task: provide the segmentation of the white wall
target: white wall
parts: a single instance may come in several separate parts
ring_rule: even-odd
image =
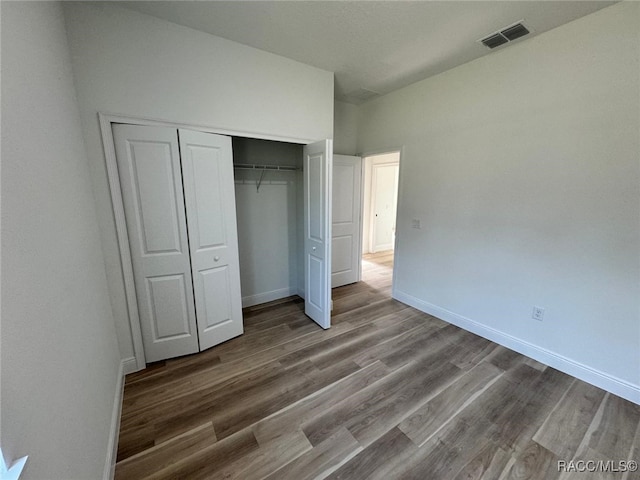
[[[298,218],[297,191],[302,188],[296,171],[265,171],[259,190],[256,185],[262,175],[260,171],[236,169],[235,174],[235,188],[240,260],[240,271],[243,306],[250,306],[298,294]],[[280,165],[302,167],[302,145],[253,139],[233,138],[234,164]]]
[[[95,204],[81,129],[61,6],[52,2],[2,2],[2,303],[1,440],[3,450],[11,460],[28,454],[29,458],[22,479],[90,479],[103,478],[120,360],[111,311],[95,213]]]
[[[308,140],[331,138],[333,129],[333,74],[300,63],[106,3],[95,4],[66,2],[64,9],[80,109],[96,195],[113,310],[123,358],[133,355],[122,276],[97,114],[101,112],[151,118],[178,123],[295,139]]]
[[[380,151],[391,145],[404,145],[400,177],[396,294],[428,311],[473,328],[579,375],[640,400],[640,72],[639,3],[623,2],[363,105],[359,112],[359,151]],[[531,319],[533,305],[547,308],[543,323]],[[422,230],[409,228],[413,218],[422,220]]]
[[[356,155],[357,149],[357,124],[358,106],[344,102],[335,101],[334,106],[334,153],[346,155]]]

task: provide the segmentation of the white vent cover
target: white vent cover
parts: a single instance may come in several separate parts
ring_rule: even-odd
[[[521,21],[502,29],[478,41],[489,48],[492,49],[522,37],[530,33],[530,30]]]

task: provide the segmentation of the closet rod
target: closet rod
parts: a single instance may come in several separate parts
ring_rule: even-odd
[[[272,170],[291,171],[295,171],[300,169],[294,166],[267,165],[245,164],[234,164],[234,169],[257,170]]]

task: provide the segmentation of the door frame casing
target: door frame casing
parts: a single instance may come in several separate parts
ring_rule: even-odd
[[[98,117],[107,172],[107,176],[119,250],[120,264],[124,286],[128,318],[135,361],[135,368],[129,367],[124,373],[130,373],[146,368],[146,363],[139,317],[132,261],[121,186],[118,171],[112,127],[113,123],[120,123],[144,126],[164,126],[178,129],[180,128],[215,134],[278,141],[306,145],[314,140],[235,130],[148,118],[98,112]]]
[[[398,189],[396,207],[396,225],[399,219],[398,213],[401,211],[401,204],[403,197],[403,187],[404,183],[403,178],[403,164],[402,159],[404,155],[405,146],[384,148],[373,150],[366,150],[358,154],[363,159],[362,178],[362,205],[364,213],[364,196],[365,190],[364,186],[365,180],[365,158],[392,153],[398,153],[399,157],[398,168]],[[394,247],[394,259],[392,273],[392,288],[391,290],[392,298],[397,298],[396,294],[397,272],[397,259],[401,257],[401,252],[398,247],[399,243],[398,227],[396,226],[396,232]],[[361,228],[364,229],[364,215],[361,221]],[[362,241],[364,241],[364,235],[361,233]],[[360,254],[362,255],[362,242]]]

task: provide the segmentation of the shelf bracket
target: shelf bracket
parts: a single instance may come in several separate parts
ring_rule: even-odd
[[[256,191],[259,192],[259,189],[261,185],[264,175],[264,174],[266,170],[264,169],[262,169],[259,180],[257,181],[256,186]]]

